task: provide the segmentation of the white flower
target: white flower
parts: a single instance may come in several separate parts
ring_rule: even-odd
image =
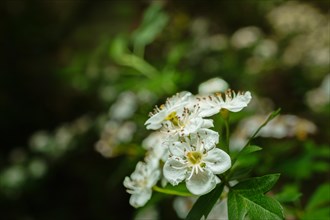
[[[147,150],[148,150],[148,155],[152,155],[149,157],[153,157],[156,160],[161,160],[165,162],[167,159],[169,155],[168,149],[164,144],[167,140],[168,139],[166,134],[162,132],[157,131],[152,133],[151,133],[148,137],[144,139],[142,143],[142,147]]]
[[[192,95],[191,93],[187,92],[181,92],[172,97],[168,99],[167,100],[165,104],[158,107],[156,106],[153,113],[150,114],[150,118],[145,122],[145,125],[147,125],[147,129],[157,130],[157,129],[161,128],[164,121],[172,120],[171,119],[171,118],[182,111],[183,111],[184,106],[189,102]]]
[[[190,107],[184,107],[182,113],[180,114],[171,114],[167,117],[168,119],[167,121],[163,123],[163,127],[162,132],[163,132],[167,133],[169,137],[172,137],[172,139],[178,136],[187,136],[193,133],[199,132],[198,131],[202,128],[208,128],[213,127],[213,120],[209,119],[204,119],[199,115],[200,113],[200,108],[198,104],[194,104],[193,100],[192,102],[189,103]]]
[[[156,164],[152,163],[148,163],[141,162],[137,163],[135,171],[132,173],[130,177],[126,177],[123,183],[126,188],[128,193],[132,194],[129,201],[132,206],[136,208],[139,207],[144,206],[149,199],[151,198],[152,192],[152,187],[156,184],[159,179],[160,175],[160,170],[156,169],[154,165]]]
[[[220,112],[221,109],[227,109],[228,111],[235,112],[241,111],[243,108],[247,106],[251,99],[251,94],[249,91],[245,92],[240,92],[236,93],[233,91],[229,89],[230,90],[227,90],[223,97],[222,93],[219,93],[212,95],[202,97],[198,97],[196,98],[199,102],[201,108],[200,112],[201,111],[199,115],[202,117],[206,117],[211,116]]]
[[[211,191],[220,181],[218,177],[214,174],[221,174],[230,168],[231,162],[229,155],[223,151],[215,147],[215,144],[202,141],[198,136],[190,139],[186,138],[186,142],[176,142],[171,145],[169,150],[170,150],[171,155],[164,165],[163,172],[165,177],[172,185],[176,185],[184,180],[185,180],[187,189],[192,193],[196,195],[202,195]]]

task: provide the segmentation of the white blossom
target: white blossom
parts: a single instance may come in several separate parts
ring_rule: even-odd
[[[179,136],[187,136],[198,131],[203,128],[208,128],[213,127],[213,120],[209,119],[205,119],[200,116],[201,110],[200,112],[200,108],[198,104],[194,104],[194,102],[190,102],[190,107],[184,107],[182,113],[180,114],[171,114],[167,117],[168,121],[164,122],[162,132],[163,132],[167,133],[169,137],[172,137],[172,139]]]
[[[160,107],[156,106],[153,113],[150,114],[150,117],[145,123],[148,129],[156,130],[162,127],[163,123],[164,122],[170,120],[174,116],[182,111],[183,111],[184,106],[188,104],[192,95],[191,93],[187,92],[181,92],[172,97],[168,99],[167,99],[166,103],[160,106]]]
[[[144,139],[142,143],[142,147],[147,150],[148,150],[148,155],[156,160],[161,160],[164,162],[166,161],[169,155],[168,147],[163,143],[167,142],[168,138],[167,138],[165,133],[157,131],[152,133],[148,136],[148,137]]]
[[[127,188],[127,192],[131,194],[130,200],[129,202],[134,208],[140,207],[145,205],[147,201],[151,198],[152,192],[152,187],[156,184],[160,177],[160,170],[155,168],[155,164],[151,162],[152,163],[148,163],[140,162],[138,163],[137,163],[135,171],[132,173],[130,177],[126,177],[123,184]]]
[[[213,95],[198,97],[196,98],[199,102],[201,108],[200,113],[199,115],[202,117],[206,117],[214,115],[220,112],[221,109],[227,109],[228,111],[235,112],[241,111],[243,108],[247,106],[251,99],[251,94],[249,91],[245,92],[239,92],[235,93],[235,92],[229,89],[224,93],[225,94],[219,93]]]
[[[221,180],[214,174],[221,174],[230,168],[231,162],[229,155],[223,151],[215,147],[215,143],[208,143],[199,138],[197,133],[197,137],[190,139],[186,138],[185,142],[176,142],[171,145],[169,149],[171,154],[169,158],[166,162],[163,169],[163,173],[165,177],[172,185],[176,185],[185,180],[187,189],[192,193],[196,195],[202,195],[211,191]]]

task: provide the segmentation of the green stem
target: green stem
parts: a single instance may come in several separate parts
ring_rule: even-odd
[[[265,126],[272,120],[277,116],[280,114],[281,109],[279,107],[277,110],[272,112],[267,118],[264,123],[259,126],[259,127],[249,139],[247,143],[245,144],[243,148],[244,148],[250,144],[251,140],[255,138],[262,128]]]
[[[229,137],[230,133],[229,126],[229,120],[227,119],[223,120],[225,121],[226,137],[226,141],[225,144],[224,149],[228,154],[229,152]]]
[[[192,196],[194,195],[188,192],[181,192],[173,190],[162,188],[155,185],[152,189],[155,191],[162,193],[171,195],[186,196]]]

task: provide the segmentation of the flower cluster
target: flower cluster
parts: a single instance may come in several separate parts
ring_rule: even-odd
[[[143,142],[143,146],[147,151],[146,157],[144,162],[139,162],[131,176],[125,178],[124,184],[128,192],[132,194],[130,204],[135,207],[143,206],[151,197],[152,187],[162,178],[163,185],[169,183],[174,186],[184,181],[187,189],[194,195],[202,195],[211,191],[221,181],[217,175],[226,172],[231,166],[231,160],[229,155],[224,151],[216,147],[219,141],[219,133],[211,129],[213,126],[213,119],[207,118],[224,111],[238,112],[248,105],[251,99],[251,92],[240,92],[236,93],[232,90],[228,90],[223,94],[219,93],[205,96],[199,95],[193,95],[189,92],[182,92],[177,94],[166,100],[165,104],[155,107],[154,111],[150,113],[150,117],[145,123],[147,129],[154,130]]]

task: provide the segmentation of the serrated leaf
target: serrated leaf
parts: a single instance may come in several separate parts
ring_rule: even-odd
[[[272,188],[279,178],[279,174],[273,174],[260,177],[252,178],[241,182],[232,188],[231,189],[228,196],[228,216],[230,220],[235,220],[244,219],[247,215],[252,219],[283,219],[283,210],[279,202],[272,198],[265,196],[264,193],[268,192]]]
[[[186,220],[193,220],[200,219],[204,216],[205,220],[212,209],[214,205],[217,201],[219,199],[224,187],[224,185],[225,184],[221,183],[217,185],[214,190],[207,194],[199,197],[192,208],[188,214],[186,218]]]

